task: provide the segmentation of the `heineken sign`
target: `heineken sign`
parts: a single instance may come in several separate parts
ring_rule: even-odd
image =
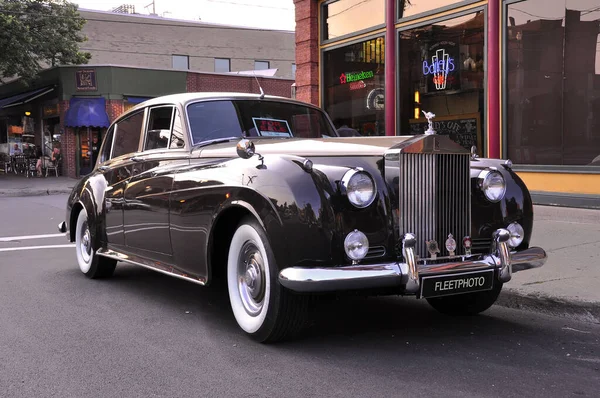
[[[365,79],[369,79],[374,77],[374,72],[372,71],[362,71],[360,72],[350,72],[342,73],[340,76],[340,84],[344,84],[354,82],[360,81]]]

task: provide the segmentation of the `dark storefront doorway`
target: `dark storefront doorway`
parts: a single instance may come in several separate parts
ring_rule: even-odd
[[[79,176],[83,176],[89,174],[93,169],[98,157],[98,153],[103,134],[104,129],[98,129],[89,127],[79,128],[77,136],[78,163],[77,167]]]

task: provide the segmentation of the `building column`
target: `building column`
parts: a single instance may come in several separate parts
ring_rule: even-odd
[[[77,176],[76,164],[77,160],[77,149],[76,136],[73,128],[64,126],[66,113],[69,107],[69,100],[64,100],[59,102],[60,125],[61,137],[61,145],[62,163],[61,168],[62,175],[72,178],[76,178]]]
[[[500,151],[501,145],[500,124],[501,120],[500,79],[500,62],[501,58],[500,49],[500,45],[501,33],[500,29],[501,9],[501,0],[488,0],[488,14],[487,65],[487,106],[488,110],[487,115],[487,157],[494,158],[500,158],[502,155]]]
[[[396,40],[395,27],[396,5],[396,0],[386,0],[386,25],[385,48],[385,126],[386,136],[392,136],[396,135],[396,97],[395,93],[396,83]]]
[[[296,99],[319,106],[319,48],[318,27],[319,23],[318,16],[318,4],[317,0],[294,0],[295,10],[296,32],[295,36],[296,50]]]

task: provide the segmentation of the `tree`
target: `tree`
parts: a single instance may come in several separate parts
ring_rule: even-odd
[[[86,21],[78,14],[78,6],[65,0],[0,0],[0,73],[0,83],[2,78],[18,76],[26,83],[34,78],[41,69],[50,66],[72,64],[86,64],[91,57],[89,53],[79,51],[79,44],[88,39],[80,33]]]

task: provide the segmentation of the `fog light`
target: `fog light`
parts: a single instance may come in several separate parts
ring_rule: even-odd
[[[508,241],[508,245],[513,248],[518,247],[522,242],[524,238],[524,230],[522,226],[516,222],[512,222],[507,228],[510,234],[510,237]]]
[[[344,243],[344,248],[347,255],[351,260],[357,261],[363,259],[367,255],[369,248],[369,243],[367,238],[365,234],[355,229],[354,231],[349,233],[346,237]]]

